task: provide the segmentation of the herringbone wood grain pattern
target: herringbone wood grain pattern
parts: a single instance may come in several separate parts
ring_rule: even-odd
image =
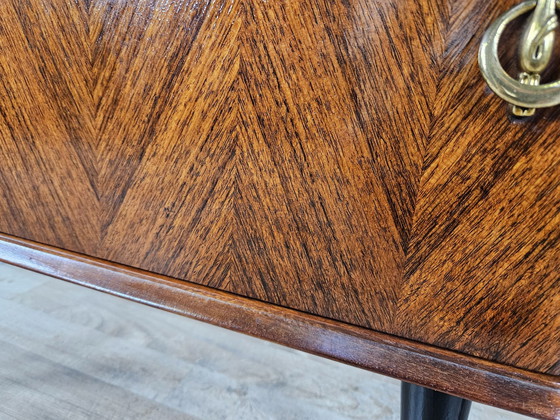
[[[514,1],[429,1],[301,0],[288,2],[256,0],[90,0],[11,0],[0,3],[0,187],[0,231],[25,238],[308,312],[536,371],[560,374],[558,215],[560,196],[558,167],[560,116],[558,108],[539,112],[537,118],[521,123],[509,121],[504,104],[485,88],[477,69],[476,53],[483,29]],[[504,61],[513,69],[515,38],[506,44]]]

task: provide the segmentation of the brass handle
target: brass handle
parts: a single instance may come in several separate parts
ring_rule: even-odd
[[[558,19],[556,15],[556,9],[560,9],[560,0],[526,0],[504,13],[488,28],[483,37],[479,52],[479,65],[483,76],[491,89],[501,98],[513,105],[512,110],[515,115],[522,116],[533,115],[535,108],[542,108],[560,105],[560,80],[540,85],[540,74],[547,66],[551,58],[554,42],[554,31],[558,25]],[[520,64],[523,71],[517,80],[508,75],[501,65],[498,56],[498,47],[501,36],[507,25],[520,16],[534,10],[533,14],[530,18],[522,38],[520,50]]]

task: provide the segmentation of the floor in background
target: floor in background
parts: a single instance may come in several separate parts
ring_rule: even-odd
[[[395,420],[399,418],[399,381],[276,345],[82,287],[0,263],[0,415],[0,419],[119,419],[198,419],[205,420],[222,419],[249,420],[266,419],[297,420],[372,419]],[[527,419],[523,416],[473,403],[470,420]]]

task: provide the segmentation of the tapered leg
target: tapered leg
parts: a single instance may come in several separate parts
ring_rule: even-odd
[[[426,388],[408,383],[402,382],[401,393],[401,420],[467,420],[470,411],[471,401],[439,392]]]

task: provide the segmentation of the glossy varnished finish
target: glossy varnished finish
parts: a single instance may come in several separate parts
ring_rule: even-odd
[[[66,280],[131,299],[206,322],[343,362],[446,393],[545,419],[556,419],[560,417],[560,384],[557,377],[530,372],[420,343],[261,302],[187,282],[139,270],[11,237],[0,234],[0,260]],[[429,400],[431,392],[426,391]]]
[[[559,289],[560,115],[558,108],[539,111],[536,118],[522,123],[510,121],[504,104],[486,88],[477,69],[476,54],[483,31],[498,14],[514,4],[515,0],[435,1],[308,0],[281,2],[256,0],[152,1],[111,1],[13,0],[0,3],[0,161],[0,230],[5,233],[321,316],[531,371],[555,375],[560,373]],[[514,71],[515,36],[504,42],[504,65]]]
[[[431,343],[528,369],[560,374],[560,159],[560,108],[540,109],[533,120],[516,121],[508,117],[507,107],[481,82],[475,57],[479,46],[480,34],[486,23],[478,19],[464,19],[465,15],[492,18],[516,2],[470,2],[449,17],[445,56],[454,58],[440,61],[441,80],[433,107],[433,124],[425,156],[406,266],[405,285],[401,290],[398,320],[402,321],[394,332],[422,341],[429,337]],[[557,79],[560,66],[560,44],[550,68],[545,80]],[[512,56],[516,49],[504,47],[503,66],[511,70],[517,69]],[[515,47],[522,28],[518,24],[508,35]],[[468,39],[462,31],[469,33],[471,26],[475,36]]]

